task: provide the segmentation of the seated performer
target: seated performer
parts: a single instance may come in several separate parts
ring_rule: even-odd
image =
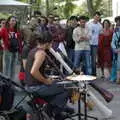
[[[28,89],[32,90],[32,92],[36,92],[40,97],[46,100],[50,104],[52,108],[54,113],[55,113],[55,120],[63,120],[63,116],[60,114],[65,106],[68,99],[68,93],[64,88],[57,85],[52,79],[45,76],[45,72],[47,56],[46,50],[48,50],[51,46],[51,40],[52,42],[51,35],[49,34],[50,33],[46,31],[38,35],[36,35],[34,36],[37,42],[37,46],[33,49],[30,52],[28,56],[28,57],[25,70],[26,74],[26,78],[25,82],[28,87]],[[50,98],[49,100],[47,99]]]

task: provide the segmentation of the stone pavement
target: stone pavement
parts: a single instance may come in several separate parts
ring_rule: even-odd
[[[91,115],[98,118],[98,120],[120,120],[120,85],[118,85],[114,83],[115,84],[108,82],[110,81],[104,81],[99,79],[98,81],[97,79],[97,83],[100,85],[104,88],[108,90],[114,94],[114,98],[113,99],[110,103],[106,103],[106,102],[102,96],[96,91],[92,88],[90,88],[90,89],[103,104],[104,102],[104,106],[105,105],[110,109],[111,109],[113,113],[111,117],[109,119],[105,119],[104,115],[102,114],[101,113],[97,107],[96,105],[92,111],[89,110],[88,113],[88,115]],[[76,103],[73,107],[73,105],[70,105],[77,110],[77,106],[78,107]],[[82,107],[82,112],[84,108],[85,107]],[[75,118],[75,120],[78,120],[78,118]],[[92,119],[87,119],[90,120],[94,120]]]

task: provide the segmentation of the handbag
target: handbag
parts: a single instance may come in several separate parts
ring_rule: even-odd
[[[18,72],[18,77],[20,81],[20,82],[24,87],[25,83],[26,82],[24,82],[26,77],[24,68],[22,58],[21,60],[21,66],[19,74]]]

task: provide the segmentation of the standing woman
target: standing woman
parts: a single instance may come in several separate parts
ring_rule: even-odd
[[[3,40],[3,74],[4,74],[13,79],[14,79],[15,72],[15,68],[18,58],[18,53],[21,53],[22,48],[22,44],[20,38],[20,33],[18,32],[17,25],[17,21],[15,16],[11,16],[7,19],[6,26],[7,27],[2,28],[0,34],[0,35]]]
[[[3,72],[3,41],[0,37],[0,72]],[[0,19],[0,32],[1,30],[1,29],[5,27],[6,21],[6,19]]]
[[[109,20],[108,21],[107,19],[103,21],[103,31],[99,36],[98,51],[98,64],[100,67],[102,71],[103,75],[104,78],[105,76],[105,79],[109,79],[110,78],[110,74],[112,63],[112,57],[111,44],[113,32],[112,31],[110,28],[111,24]]]

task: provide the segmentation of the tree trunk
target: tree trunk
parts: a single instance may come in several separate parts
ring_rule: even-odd
[[[87,5],[90,16],[93,17],[94,15],[94,11],[95,13],[93,5],[93,0],[87,0]]]
[[[50,15],[49,14],[49,0],[46,0],[46,16]]]

